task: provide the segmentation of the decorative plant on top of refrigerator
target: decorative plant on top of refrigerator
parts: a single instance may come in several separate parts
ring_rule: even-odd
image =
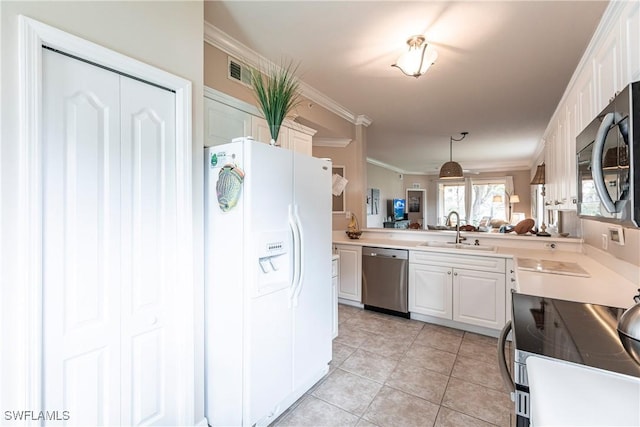
[[[294,75],[298,67],[291,62],[283,66],[271,65],[264,73],[256,69],[252,69],[251,76],[251,83],[260,108],[268,124],[271,137],[270,145],[275,145],[277,140],[282,122],[292,109],[296,107],[300,101],[298,90],[299,84],[298,78]]]

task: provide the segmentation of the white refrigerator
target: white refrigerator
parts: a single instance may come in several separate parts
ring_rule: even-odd
[[[331,162],[244,138],[236,138],[232,143],[205,148],[205,335],[205,414],[211,426],[239,426],[268,425],[327,373],[332,351],[331,264]]]

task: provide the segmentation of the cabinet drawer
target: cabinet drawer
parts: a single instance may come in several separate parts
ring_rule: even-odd
[[[332,277],[337,277],[338,275],[338,260],[332,260]]]
[[[465,255],[458,255],[447,253],[420,251],[410,251],[409,259],[410,263],[434,265],[456,268],[505,273],[505,259],[492,257]]]

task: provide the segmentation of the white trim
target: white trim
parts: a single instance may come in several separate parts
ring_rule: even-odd
[[[370,126],[372,123],[372,119],[365,115],[358,115],[355,119],[354,125],[362,125],[366,127]]]
[[[205,86],[204,89],[204,96],[212,100],[219,102],[247,113],[257,117],[261,117],[260,110],[255,106],[231,96],[225,93],[209,87]]]
[[[192,182],[192,85],[189,81],[70,34],[23,16],[19,16],[20,138],[19,178],[18,183],[20,198],[18,203],[19,235],[25,236],[18,249],[18,271],[25,287],[28,304],[24,317],[17,322],[24,325],[26,345],[25,363],[26,381],[23,389],[16,391],[24,393],[26,408],[37,410],[41,409],[42,379],[42,284],[41,280],[42,224],[41,209],[42,205],[41,168],[42,45],[46,45],[175,91],[176,129],[177,217],[178,223],[177,240],[178,268],[182,273],[180,298],[173,303],[187,313],[192,313],[195,293],[193,273]],[[174,368],[179,372],[179,383],[175,395],[179,402],[179,424],[186,425],[194,423],[195,393],[195,364],[194,360],[195,334],[180,334],[180,364]],[[178,330],[194,331],[195,324],[193,316],[182,316]]]
[[[276,66],[266,58],[213,25],[205,21],[204,24],[204,41],[230,55],[249,66],[256,68],[263,68],[267,65]],[[354,124],[363,124],[368,127],[372,122],[368,117],[361,115],[358,116],[340,104],[304,82],[300,82],[300,93],[309,100],[323,107],[342,118]]]
[[[404,170],[394,166],[375,159],[368,157],[367,156],[366,161],[366,162],[386,169],[400,173],[407,174]]]
[[[348,138],[313,138],[313,146],[321,147],[344,148],[349,145],[352,139]]]

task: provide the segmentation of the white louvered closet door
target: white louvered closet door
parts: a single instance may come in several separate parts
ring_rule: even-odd
[[[175,288],[176,273],[173,267],[176,227],[175,113],[173,93],[48,50],[43,50],[43,255],[43,409],[69,411],[69,425],[102,425],[175,424],[178,416],[174,399],[168,397],[175,388],[174,362],[171,349],[177,335],[173,327],[170,289]]]

